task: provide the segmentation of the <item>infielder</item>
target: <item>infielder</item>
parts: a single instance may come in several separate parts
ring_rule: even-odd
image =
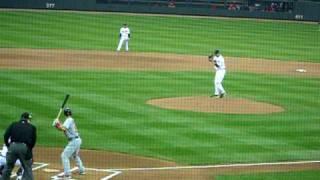
[[[126,25],[128,24],[123,24],[123,27],[120,28],[119,41],[118,48],[117,46],[117,51],[120,51],[123,44],[124,42],[125,44],[125,50],[128,51],[129,51],[129,46],[130,34],[130,30],[128,26]]]
[[[214,94],[209,97],[223,98],[224,97],[226,93],[222,85],[222,82],[224,78],[226,72],[226,68],[224,59],[219,50],[215,50],[214,52],[214,56],[212,55],[211,55],[208,57],[210,62],[213,62],[214,66],[214,68],[216,71],[214,81]]]
[[[79,169],[79,173],[80,175],[84,175],[85,173],[85,169],[83,165],[82,161],[79,155],[80,147],[82,143],[82,141],[80,137],[74,120],[72,117],[72,112],[70,108],[65,108],[64,110],[64,114],[66,117],[66,119],[62,125],[59,119],[55,119],[53,123],[53,127],[54,125],[58,130],[63,131],[68,140],[68,143],[61,155],[61,158],[64,169],[64,174],[60,177],[61,176],[57,176],[60,178],[64,178],[66,179],[71,178],[70,166],[70,162],[69,158],[72,158],[76,163]]]

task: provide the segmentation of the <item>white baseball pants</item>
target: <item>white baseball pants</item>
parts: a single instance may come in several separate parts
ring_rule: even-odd
[[[125,44],[125,50],[128,51],[129,51],[129,39],[125,38],[120,38],[119,43],[117,49],[117,51],[120,51],[123,44],[124,42]]]
[[[70,141],[69,142],[65,148],[61,155],[62,163],[64,167],[64,173],[65,175],[69,175],[71,174],[70,169],[70,162],[69,158],[72,158],[76,163],[79,169],[79,172],[84,172],[84,170],[85,170],[81,159],[80,158],[79,154],[81,143],[82,145],[82,140],[79,138],[77,138]]]
[[[0,166],[6,165],[6,157],[0,156]],[[20,160],[18,159],[15,163],[16,166],[20,166],[21,164]]]
[[[216,70],[214,82],[214,90],[215,90],[214,94],[218,96],[222,94],[225,94],[225,91],[222,85],[222,82],[224,78],[226,72],[223,68],[223,70]]]

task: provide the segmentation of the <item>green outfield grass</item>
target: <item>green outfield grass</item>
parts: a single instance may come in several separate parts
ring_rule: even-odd
[[[111,72],[75,71],[70,72],[62,71],[28,71],[0,70],[1,83],[0,92],[1,96],[0,111],[0,125],[1,129],[5,128],[10,121],[18,118],[20,112],[29,110],[34,113],[34,122],[39,128],[39,145],[52,146],[61,146],[65,143],[63,135],[52,128],[51,123],[66,92],[71,93],[70,105],[74,110],[75,117],[78,121],[79,127],[84,143],[84,148],[93,149],[102,149],[162,158],[187,164],[203,164],[241,162],[260,162],[290,160],[316,159],[320,156],[319,127],[319,79],[298,79],[282,76],[274,76],[234,73],[228,75],[224,85],[232,96],[247,98],[279,105],[285,108],[286,112],[264,115],[236,115],[205,113],[198,113],[183,111],[162,109],[144,104],[146,100],[153,98],[184,96],[210,95],[211,85],[211,72],[205,72]],[[306,88],[302,89],[303,84]]]
[[[230,96],[243,98],[275,104],[285,108],[285,112],[266,115],[235,115],[167,110],[144,104],[148,99],[155,98],[183,96],[206,96],[211,94],[212,86],[212,72],[132,72],[107,70],[103,71],[66,71],[12,70],[0,69],[0,134],[12,120],[18,120],[20,113],[24,111],[32,111],[34,115],[34,123],[38,128],[39,141],[38,145],[62,147],[65,143],[65,137],[51,127],[52,120],[56,115],[60,104],[66,92],[71,94],[70,105],[77,120],[83,142],[83,147],[89,149],[98,149],[142,155],[175,161],[182,164],[220,164],[240,162],[267,162],[293,160],[316,160],[320,155],[319,78],[299,78],[287,76],[266,75],[245,73],[228,73],[224,83]],[[117,47],[118,31],[122,23],[127,22],[132,30],[131,49],[136,52],[155,52],[206,55],[215,48],[221,48],[226,56],[255,57],[274,59],[320,62],[318,25],[282,22],[268,22],[253,20],[180,18],[176,17],[153,17],[106,14],[64,13],[52,11],[48,12],[0,12],[0,48],[49,48],[99,50],[111,51]]]
[[[207,55],[216,48],[220,48],[226,56],[254,57],[285,60],[311,61],[320,62],[320,32],[317,24],[308,24],[285,22],[270,22],[255,20],[223,19],[198,18],[182,17],[158,17],[127,15],[105,14],[71,13],[66,13],[51,11],[46,12],[0,12],[1,31],[0,32],[0,47],[41,48],[62,48],[104,50],[115,50],[118,42],[118,37],[119,29],[123,23],[128,23],[132,32],[132,39],[130,48],[135,51],[154,52],[160,52],[188,54]]]
[[[216,180],[283,180],[287,179],[294,180],[299,180],[303,179],[312,180],[318,180],[320,176],[320,171],[302,171],[298,172],[288,172],[268,173],[264,173],[247,175],[239,175],[219,176],[213,178]]]

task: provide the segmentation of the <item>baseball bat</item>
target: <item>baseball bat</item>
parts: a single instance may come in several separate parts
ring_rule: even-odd
[[[64,107],[68,100],[70,96],[71,95],[67,94],[66,95],[63,102],[61,106],[58,114],[56,119],[60,119],[59,118],[62,112]]]

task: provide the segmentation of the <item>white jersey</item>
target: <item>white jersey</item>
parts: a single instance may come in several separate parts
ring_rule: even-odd
[[[122,27],[120,30],[120,34],[122,39],[129,39],[130,29],[127,27]]]
[[[6,165],[6,155],[8,151],[8,147],[4,144],[1,151],[0,156],[0,166]],[[21,164],[19,159],[17,159],[15,163],[15,165],[20,166]]]
[[[8,149],[6,145],[4,144],[1,151],[1,155],[2,157],[6,157],[6,155],[8,151]]]
[[[6,156],[8,149],[6,145],[4,144],[1,151],[0,160],[0,166],[2,166],[6,165]]]
[[[215,69],[218,70],[225,70],[225,68],[226,68],[224,59],[222,55],[218,55],[220,56],[214,56],[214,60],[218,66],[217,68],[215,65]]]
[[[68,139],[73,138],[79,137],[78,131],[75,123],[73,118],[71,117],[69,117],[64,121],[63,126],[65,129],[66,127],[65,135],[66,135]]]

